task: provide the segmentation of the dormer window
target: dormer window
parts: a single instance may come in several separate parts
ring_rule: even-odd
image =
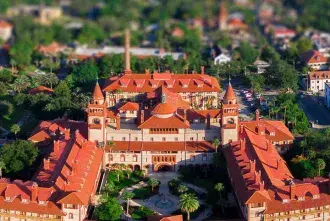
[[[6,197],[6,201],[11,201],[11,197]]]
[[[289,201],[289,199],[283,199],[282,202],[284,203],[288,203]]]
[[[314,194],[312,198],[315,199],[319,199],[320,197],[320,195],[319,194],[315,194],[315,196]]]
[[[275,136],[275,132],[273,130],[271,133],[270,131],[270,136]]]
[[[39,201],[40,206],[41,205],[45,205],[45,201]]]
[[[28,200],[26,199],[22,199],[23,204],[24,203],[28,203]]]

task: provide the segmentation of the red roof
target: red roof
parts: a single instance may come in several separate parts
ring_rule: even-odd
[[[29,90],[28,93],[31,94],[43,93],[52,95],[54,92],[54,90],[50,88],[43,86],[38,86],[34,88]]]
[[[314,72],[309,72],[309,78],[310,80],[325,79],[329,79],[330,77],[330,71],[312,71]]]
[[[138,128],[142,129],[147,128],[189,128],[190,126],[189,122],[188,121],[184,121],[184,119],[179,116],[180,115],[175,114],[171,116],[166,118],[160,118],[156,116],[152,116],[148,118],[145,122],[141,124]]]
[[[139,109],[139,104],[134,102],[128,102],[124,103],[120,108],[117,109],[120,111],[126,112],[127,111],[138,111]]]
[[[66,46],[60,44],[56,42],[52,42],[51,44],[47,45],[41,45],[38,47],[38,51],[44,54],[51,54],[53,55],[62,51],[67,48],[66,47]]]
[[[169,216],[153,215],[151,216],[150,216],[146,219],[149,221],[183,221],[183,216],[181,215]]]
[[[0,20],[0,28],[12,28],[13,26],[13,25],[3,20]]]
[[[94,89],[93,95],[93,99],[96,100],[104,100],[104,97],[101,89],[98,82],[97,82]]]
[[[175,106],[169,103],[161,103],[157,104],[154,108],[152,112],[153,115],[163,115],[172,114],[178,109]]]
[[[220,87],[218,82],[216,78],[210,76],[205,74],[179,74],[163,73],[161,74],[155,73],[153,74],[124,74],[120,76],[114,77],[108,79],[103,90],[108,92],[112,91],[119,90],[126,92],[134,92],[138,93],[153,92],[160,86],[166,87],[169,91],[178,93],[179,92],[220,92]],[[137,86],[135,82],[138,79],[143,79],[143,85]],[[201,88],[193,79],[203,81],[204,83]]]
[[[328,62],[328,58],[325,57],[322,53],[315,50],[311,50],[301,54],[300,57],[301,61],[308,64],[319,63],[324,63]]]
[[[230,82],[223,98],[223,100],[228,100],[226,101],[231,100],[237,99],[236,98],[236,96],[232,86]]]

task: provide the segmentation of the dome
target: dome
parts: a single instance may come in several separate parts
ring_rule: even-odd
[[[176,113],[176,109],[174,105],[167,103],[159,103],[159,105],[158,103],[152,111],[152,114],[155,115],[172,115],[175,111]]]

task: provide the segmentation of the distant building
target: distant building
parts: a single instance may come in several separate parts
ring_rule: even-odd
[[[62,9],[59,7],[48,6],[40,5],[20,5],[18,6],[12,7],[7,10],[7,16],[12,17],[14,16],[29,15],[35,18],[36,21],[40,23],[45,25],[49,24],[55,20],[60,18],[62,15]]]
[[[30,94],[34,94],[43,93],[52,95],[54,92],[54,90],[50,88],[43,86],[38,86],[34,88],[29,90],[28,93]]]
[[[172,34],[171,32],[172,36],[179,38],[182,38],[184,36],[184,32],[181,28],[177,27],[176,27],[172,30]]]
[[[327,70],[329,67],[330,63],[328,58],[326,57],[321,53],[315,50],[310,50],[300,55],[300,59],[303,64],[307,65],[313,69],[316,70]]]
[[[308,77],[308,86],[309,90],[315,93],[322,91],[325,89],[325,84],[329,82],[330,82],[330,71],[319,71],[321,70],[317,71],[309,72]]]
[[[234,13],[228,16],[228,13],[224,3],[221,3],[219,11],[218,26],[219,30],[226,30],[233,31],[242,30],[246,30],[248,26],[244,23],[243,19],[244,19],[243,15],[240,13]]]
[[[216,65],[226,63],[231,61],[231,57],[229,55],[223,54],[221,54],[217,56],[214,58],[214,64]]]
[[[254,63],[254,67],[255,65],[257,69],[257,73],[260,74],[264,73],[266,70],[270,65],[268,62],[261,60],[257,59],[259,60],[256,60]]]
[[[54,42],[48,45],[39,45],[38,50],[41,53],[47,56],[54,56],[59,53],[64,51],[67,47],[64,45],[62,45],[56,42]]]
[[[1,39],[6,42],[12,35],[13,25],[3,20],[0,20],[0,39]]]
[[[105,55],[114,54],[123,54],[125,48],[123,47],[117,46],[119,47],[113,46],[107,46],[100,48],[89,48],[84,46],[82,47],[77,47],[73,53],[69,54],[69,60],[75,61],[82,60],[95,57],[97,58],[101,57]],[[170,56],[175,60],[182,59],[180,58],[185,59],[186,57],[185,53],[179,52],[167,52],[163,49],[159,48],[130,48],[130,53],[135,56],[136,56],[141,59],[154,56],[156,57],[163,58],[166,56]]]
[[[274,24],[270,24],[265,26],[264,32],[272,37],[276,40],[286,40],[291,39],[296,36],[296,32],[294,30],[290,29],[283,25]]]

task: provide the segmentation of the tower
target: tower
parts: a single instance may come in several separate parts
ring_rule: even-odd
[[[228,15],[227,10],[224,4],[224,2],[221,2],[219,12],[219,17],[218,24],[219,30],[226,30],[227,28],[227,20]]]
[[[106,120],[107,112],[106,103],[102,92],[98,82],[97,82],[95,86],[92,98],[89,104],[88,105],[88,140],[92,141],[96,141],[101,143],[106,141]]]
[[[221,133],[222,145],[226,145],[231,142],[233,141],[237,141],[238,139],[238,133],[239,115],[238,111],[239,107],[235,93],[230,82],[229,83],[229,84],[226,92],[223,98],[222,110],[221,127]]]

